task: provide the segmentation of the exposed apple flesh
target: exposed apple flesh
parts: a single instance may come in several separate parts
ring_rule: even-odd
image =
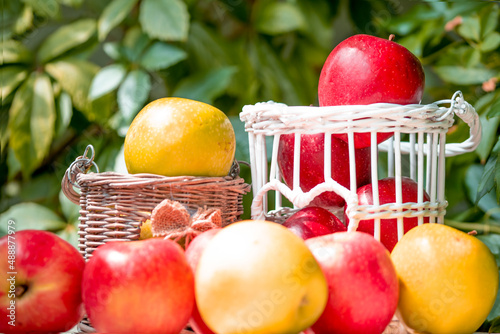
[[[315,186],[325,181],[324,174],[324,134],[303,134],[301,138],[300,167],[300,186],[305,193],[310,190]],[[331,173],[332,179],[345,187],[350,188],[349,152],[347,143],[332,136],[331,139]],[[292,188],[294,176],[293,174],[294,166],[294,142],[295,134],[286,134],[280,136],[280,140],[278,154],[278,164],[282,175],[286,184]],[[357,187],[367,184],[371,181],[371,160],[370,147],[355,150],[356,176]],[[332,191],[330,192],[325,192],[316,197],[309,205],[314,206],[318,206],[330,209],[341,208],[345,202],[341,196]]]
[[[376,103],[415,104],[420,103],[423,94],[425,82],[424,70],[418,58],[403,46],[391,40],[360,34],[349,37],[337,45],[328,56],[322,68],[318,85],[319,106],[354,105],[366,105]],[[370,147],[370,133],[357,133],[354,137],[356,148]],[[379,143],[391,137],[393,133],[377,133],[377,142]],[[347,134],[335,134],[340,138],[347,142]]]
[[[289,217],[282,225],[286,227],[304,240],[314,237],[347,230],[344,224],[331,212],[321,207],[307,207],[298,211]]]
[[[340,333],[345,334],[381,334],[390,322],[398,306],[399,287],[397,274],[388,252],[381,243],[364,233],[355,232],[340,232],[309,239],[305,242],[317,260],[328,282],[329,295],[326,307],[320,317],[307,332],[309,333],[322,334]]]
[[[380,240],[385,247],[391,252],[398,241],[397,218],[380,219]],[[389,177],[378,181],[379,200],[379,204],[396,203],[396,183],[394,177]],[[402,177],[402,203],[413,202],[418,203],[418,183],[408,177]],[[359,201],[358,205],[373,205],[373,184],[369,184],[359,188],[357,192]],[[368,220],[360,220],[357,231],[363,232],[374,235],[374,219]],[[403,217],[404,233],[406,233],[410,230],[418,225],[418,217]],[[429,195],[424,190],[423,195],[423,201],[430,201]],[[423,217],[423,223],[429,223],[429,217]],[[345,215],[346,226],[349,222],[349,218]]]

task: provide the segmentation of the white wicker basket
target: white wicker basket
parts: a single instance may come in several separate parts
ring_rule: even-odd
[[[374,237],[380,239],[380,219],[398,218],[398,239],[404,234],[403,217],[417,217],[420,225],[425,217],[429,217],[430,222],[442,223],[446,212],[445,185],[445,157],[473,151],[481,140],[481,127],[478,116],[473,107],[465,101],[461,92],[456,92],[451,99],[439,101],[426,105],[402,105],[379,103],[370,105],[317,107],[311,106],[290,106],[270,101],[245,106],[239,116],[248,131],[252,175],[253,199],[251,213],[253,219],[281,220],[295,210],[306,206],[317,196],[326,191],[333,191],[344,199],[347,205],[345,213],[349,219],[348,230],[355,230],[360,219],[375,219]],[[279,170],[277,160],[280,135],[291,134],[310,134],[325,133],[324,158],[325,181],[305,193],[299,186],[300,136],[295,136],[294,165],[294,184],[291,188],[285,184]],[[374,205],[358,205],[356,178],[355,153],[353,141],[355,132],[371,133],[371,174],[374,196]],[[331,134],[348,134],[350,189],[338,184],[331,176]],[[383,151],[387,156],[387,176],[394,176],[396,185],[396,203],[378,205],[379,156]],[[455,114],[470,126],[470,138],[461,143],[446,144],[446,134],[454,122]],[[418,183],[418,203],[402,203],[401,180],[404,175],[410,177]],[[377,145],[376,135],[383,132],[394,132],[394,137]],[[275,192],[274,207],[269,206],[269,191]],[[283,205],[283,195],[292,203],[293,207]],[[424,188],[430,197],[430,201],[423,201]],[[408,166],[407,171],[403,170],[402,161]],[[338,213],[344,208],[338,208]]]

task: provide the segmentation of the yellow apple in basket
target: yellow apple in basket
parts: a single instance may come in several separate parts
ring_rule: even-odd
[[[134,119],[126,135],[124,146],[124,154],[127,170],[131,173],[150,173],[168,176],[179,176],[184,175],[217,177],[227,175],[233,163],[236,145],[234,130],[228,118],[222,111],[208,104],[188,99],[171,97],[156,100],[145,106]]]
[[[409,231],[396,245],[391,255],[393,261],[400,280],[400,298],[398,307],[400,316],[408,326],[421,333],[458,334],[469,334],[475,332],[485,320],[493,306],[498,289],[499,277],[497,265],[494,257],[486,245],[475,237],[445,225],[439,224],[424,224]]]
[[[219,231],[206,246],[199,260],[195,275],[195,292],[197,305],[204,321],[216,334],[232,333],[261,334],[280,333],[298,333],[312,325],[320,316],[326,304],[328,292],[327,283],[319,265],[303,240],[280,224],[263,221],[244,221],[231,224]]]

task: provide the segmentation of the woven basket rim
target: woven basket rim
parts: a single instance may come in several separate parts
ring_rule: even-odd
[[[130,182],[145,181],[149,181],[152,183],[157,183],[158,181],[173,182],[184,182],[188,181],[195,182],[223,182],[245,180],[239,176],[234,177],[230,176],[217,177],[199,176],[191,176],[187,175],[183,176],[166,176],[149,173],[128,174],[111,171],[96,173],[92,172],[85,174],[80,172],[77,177],[78,181],[84,181],[111,180],[130,180]]]

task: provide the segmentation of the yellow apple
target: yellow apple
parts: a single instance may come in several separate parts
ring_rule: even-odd
[[[499,284],[499,272],[494,257],[486,245],[476,238],[472,236],[448,226],[440,224],[424,224],[409,231],[396,245],[391,255],[393,261],[400,280],[400,298],[398,308],[400,318],[411,328],[421,333],[458,334],[469,334],[475,332],[485,320],[494,304]]]
[[[319,265],[303,240],[281,225],[265,221],[244,221],[229,225],[217,233],[208,244],[201,255],[195,274],[195,285],[196,301],[203,320],[214,332],[221,334],[229,333],[233,334],[242,333],[251,334],[298,333],[312,325],[320,316],[326,304],[328,292],[327,283]]]
[[[207,176],[212,177],[227,176],[233,163],[236,145],[234,130],[228,118],[222,111],[208,104],[188,99],[171,97],[156,100],[145,106],[134,119],[126,135],[124,146],[124,155],[128,173],[150,173],[168,176]]]

